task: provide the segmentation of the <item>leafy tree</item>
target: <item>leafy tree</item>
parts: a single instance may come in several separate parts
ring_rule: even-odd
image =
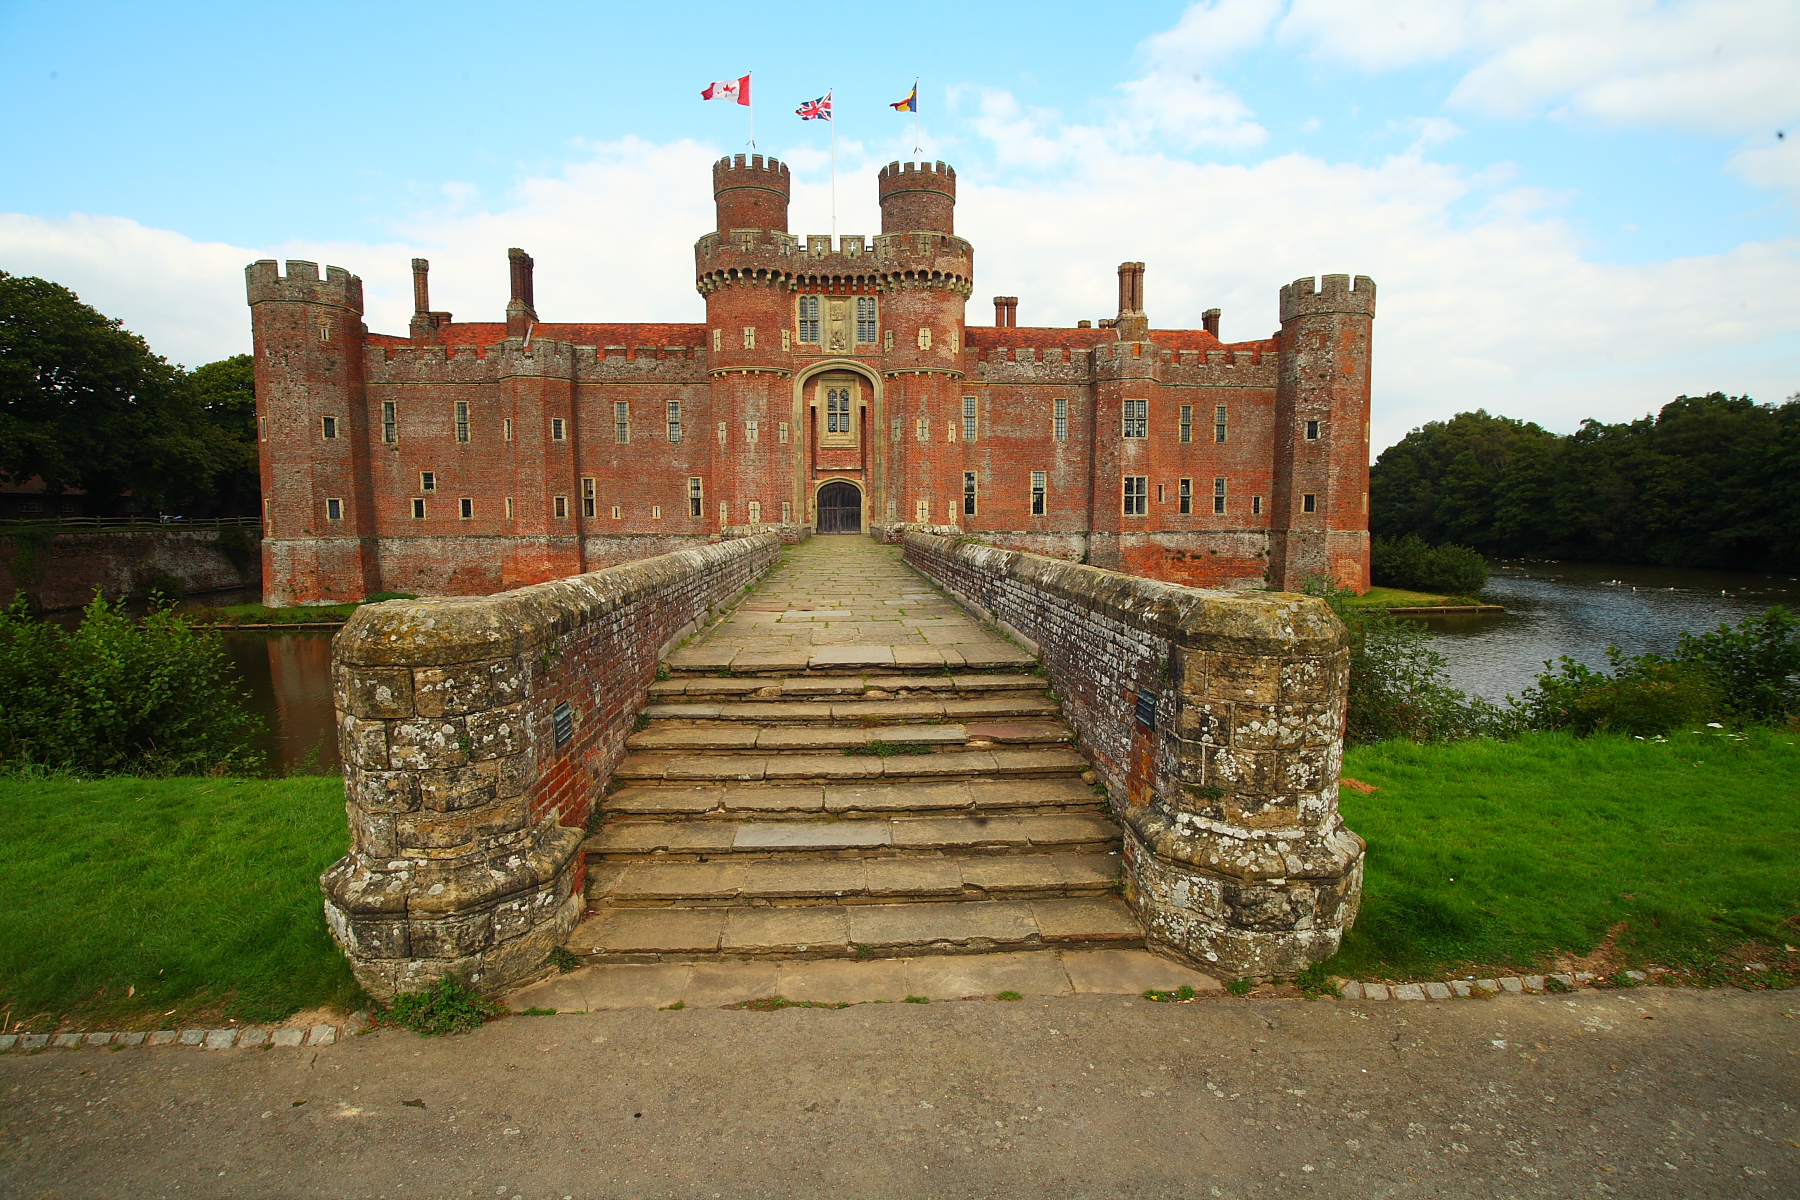
[[[197,400],[206,420],[222,435],[227,453],[210,486],[211,506],[222,514],[254,515],[260,511],[260,485],[253,356],[242,354],[197,367],[190,376]]]
[[[46,280],[0,273],[0,478],[16,483],[40,476],[52,492],[71,486],[87,491],[91,511],[114,512],[128,494],[135,507],[153,511],[229,500],[241,509],[245,501],[245,468],[256,460],[253,422],[246,424],[243,369],[237,358],[189,374],[152,352],[144,340],[84,303],[70,289]]]
[[[1371,472],[1371,533],[1394,540],[1413,534],[1428,543],[1459,542],[1488,555],[1541,555],[1580,560],[1775,570],[1800,569],[1800,395],[1778,406],[1714,393],[1678,397],[1653,416],[1613,425],[1589,420],[1567,437],[1480,410],[1421,426],[1381,455]]]

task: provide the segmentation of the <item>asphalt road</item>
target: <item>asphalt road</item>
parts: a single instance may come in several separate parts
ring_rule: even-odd
[[[80,1049],[0,1056],[0,1194],[9,1197],[847,1197],[1573,1197],[1794,1197],[1800,1194],[1800,993],[1640,991],[1413,1004],[1213,998],[1178,1006],[1112,997],[859,1006],[839,1011],[636,1011],[505,1019],[467,1037],[435,1039],[386,1030],[317,1050]]]

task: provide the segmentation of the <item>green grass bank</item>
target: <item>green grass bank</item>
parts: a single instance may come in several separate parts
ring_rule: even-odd
[[[205,1015],[266,1022],[318,1005],[355,1006],[358,990],[323,921],[318,875],[348,848],[341,777],[113,779],[85,781],[61,777],[0,776],[0,907],[7,931],[0,939],[0,1011],[45,1030],[63,1018],[85,1028],[154,1028],[196,1022]]]
[[[1507,742],[1476,740],[1430,746],[1393,740],[1349,751],[1343,774],[1380,789],[1365,796],[1345,787],[1340,802],[1345,822],[1368,841],[1364,902],[1357,923],[1327,970],[1354,978],[1414,978],[1466,973],[1463,966],[1533,968],[1558,955],[1586,955],[1617,926],[1616,956],[1628,963],[1699,966],[1750,941],[1775,950],[1800,939],[1800,852],[1800,733],[1754,726],[1740,734],[1717,730],[1672,735],[1667,741],[1538,733]]]

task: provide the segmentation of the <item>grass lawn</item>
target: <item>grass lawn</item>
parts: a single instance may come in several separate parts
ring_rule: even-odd
[[[1477,598],[1452,596],[1387,587],[1372,587],[1368,592],[1358,596],[1345,597],[1351,607],[1423,607],[1443,605],[1467,605],[1483,603]]]
[[[354,1006],[359,992],[323,921],[318,875],[348,848],[342,781],[337,777],[72,780],[0,776],[0,907],[6,932],[0,938],[0,1012],[44,1030],[65,1016],[84,1028],[159,1028],[211,1016],[268,1022],[319,1005]]]
[[[1364,899],[1358,922],[1327,969],[1354,978],[1415,978],[1471,966],[1530,968],[1557,954],[1586,955],[1618,924],[1617,957],[1669,966],[1698,965],[1749,941],[1770,947],[1777,954],[1800,937],[1793,920],[1800,905],[1800,735],[1789,730],[1751,729],[1739,738],[1716,730],[1676,735],[1663,744],[1622,738],[1533,734],[1514,742],[1473,741],[1437,747],[1394,741],[1351,750],[1343,774],[1380,788],[1367,796],[1343,788],[1340,807],[1347,825],[1368,841]]]

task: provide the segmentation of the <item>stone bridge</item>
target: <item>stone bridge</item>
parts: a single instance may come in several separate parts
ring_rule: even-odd
[[[391,602],[360,608],[335,641],[335,681],[353,848],[323,876],[327,917],[364,987],[383,1000],[454,973],[491,992],[542,972],[556,947],[595,963],[875,957],[1143,946],[1223,978],[1285,976],[1334,953],[1360,899],[1363,842],[1341,825],[1337,805],[1348,656],[1342,628],[1321,601],[1291,594],[1206,592],[915,531],[894,547],[857,537],[820,537],[784,549],[776,534],[743,537],[490,597]]]

